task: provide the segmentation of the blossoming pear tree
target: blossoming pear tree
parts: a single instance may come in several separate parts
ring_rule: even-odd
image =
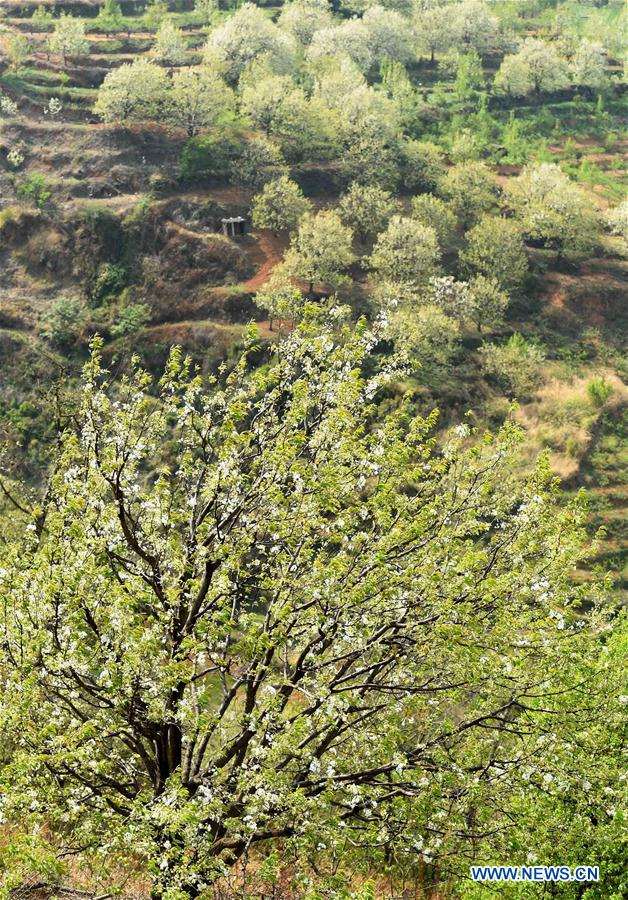
[[[84,372],[80,408],[68,419],[43,498],[32,510],[26,532],[1,550],[0,732],[10,736],[0,771],[3,818],[45,831],[64,854],[90,851],[110,859],[146,858],[157,898],[195,897],[246,854],[284,843],[303,861],[318,853],[367,853],[390,865],[472,858],[479,846],[505,847],[515,817],[523,822],[536,797],[545,803],[555,784],[581,779],[588,746],[575,740],[578,710],[586,709],[591,735],[607,710],[594,699],[604,673],[596,664],[602,619],[593,610],[584,624],[574,620],[573,607],[596,593],[569,580],[582,541],[583,513],[577,504],[556,504],[556,486],[544,463],[521,482],[511,476],[520,434],[509,425],[496,437],[474,437],[464,425],[443,445],[433,439],[434,416],[422,419],[407,403],[378,414],[377,396],[402,374],[391,359],[377,364],[380,326],[346,328],[332,309],[325,328],[307,319],[275,348],[266,367],[252,369],[248,355],[207,383],[175,349],[158,385],[139,366],[117,383],[103,367],[98,340]]]

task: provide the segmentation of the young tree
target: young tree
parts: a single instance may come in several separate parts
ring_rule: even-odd
[[[337,213],[327,210],[316,213],[305,213],[300,220],[298,229],[292,239],[284,260],[286,273],[292,277],[301,279],[309,283],[309,294],[313,292],[315,284],[320,283],[333,286],[340,284],[344,280],[343,273],[355,259],[352,249],[352,231],[343,224]]]
[[[505,92],[519,97],[532,92],[555,91],[568,86],[569,82],[568,67],[566,61],[560,57],[555,49],[547,42],[534,38],[527,38],[516,54],[506,56],[496,76],[495,85]]]
[[[7,95],[0,94],[0,119],[4,117],[12,117],[17,115],[18,111],[18,104]]]
[[[62,56],[64,66],[67,62],[67,58],[71,56],[79,56],[89,52],[89,43],[85,37],[85,25],[83,21],[70,15],[62,13],[59,19],[55,21],[54,30],[48,40],[48,47],[51,54]]]
[[[167,0],[150,0],[144,11],[144,25],[149,29],[157,29],[162,22],[166,19],[169,14],[169,9]]]
[[[278,20],[278,26],[292,34],[302,46],[309,46],[315,33],[332,25],[332,16],[328,0],[290,0],[292,1],[283,5]]]
[[[263,56],[268,60],[274,71],[291,71],[295,51],[293,38],[273,24],[263,11],[251,3],[246,3],[223,23],[212,30],[205,48],[207,62],[213,62],[217,59],[223,62],[227,77],[235,82],[247,64],[256,59]]]
[[[120,4],[115,0],[104,0],[104,4],[100,9],[96,18],[96,24],[107,34],[117,33],[125,30],[125,23]]]
[[[412,217],[423,225],[434,229],[442,252],[447,252],[451,250],[456,241],[457,219],[450,207],[444,200],[431,194],[422,194],[412,198],[411,202],[412,208]]]
[[[423,858],[465,871],[481,840],[505,852],[515,822],[527,853],[534,852],[539,806],[553,818],[546,831],[566,847],[595,814],[604,838],[612,780],[600,722],[619,719],[617,664],[597,664],[601,634],[607,635],[600,612],[573,618],[571,605],[597,600],[595,585],[577,586],[572,576],[584,536],[584,511],[559,501],[546,463],[522,481],[512,480],[521,435],[513,426],[467,451],[468,428],[442,445],[429,434],[435,419],[422,420],[409,404],[374,421],[373,398],[398,372],[378,371],[369,351],[383,338],[379,331],[313,330],[306,325],[281,343],[265,369],[250,374],[244,357],[223,384],[205,385],[175,350],[154,396],[149,375],[137,370],[114,388],[97,355],[86,365],[80,407],[67,422],[46,490],[23,535],[1,546],[0,599],[2,619],[0,724],[13,743],[0,775],[8,841],[17,820],[30,832],[61,836],[66,855],[86,847],[129,862],[140,849],[147,860],[154,898],[196,898],[251,849],[289,840],[297,860],[318,844],[378,847],[393,861],[421,848]],[[583,782],[595,769],[596,792],[566,815],[560,798],[580,797]]]
[[[311,204],[304,196],[299,186],[286,175],[264,185],[262,191],[253,199],[252,214],[252,221],[256,228],[268,228],[275,232],[293,228],[305,214],[311,210]]]
[[[452,167],[440,183],[438,191],[447,201],[463,227],[468,227],[485,213],[490,211],[496,206],[499,193],[499,187],[494,175],[484,163],[473,161],[469,161]]]
[[[480,274],[496,281],[500,288],[508,293],[520,290],[528,270],[528,260],[521,227],[516,221],[495,216],[485,216],[465,234],[466,246],[459,256],[464,270],[469,274]]]
[[[375,185],[365,185],[357,182],[353,182],[346,193],[340,199],[337,210],[342,221],[354,230],[360,241],[364,243],[369,236],[374,236],[384,229],[393,215],[399,212],[400,204],[390,193]]]
[[[439,269],[440,253],[436,233],[433,229],[423,225],[411,218],[395,215],[390,219],[387,229],[378,236],[369,260],[372,268],[385,280],[420,287]]]
[[[526,167],[509,188],[509,198],[516,217],[528,238],[556,250],[559,261],[565,255],[579,255],[589,252],[595,244],[599,225],[597,216],[587,195],[555,164],[543,163],[536,166]]]
[[[221,77],[206,65],[197,67],[185,67],[178,70],[173,74],[169,100],[170,118],[176,125],[185,128],[190,137],[196,135],[201,128],[212,127],[224,116],[233,111],[235,107],[235,99],[232,89],[228,87]]]
[[[454,75],[453,94],[460,103],[468,101],[481,91],[485,84],[485,78],[481,58],[475,50],[463,54],[458,50],[453,49],[439,62],[439,67]]]
[[[181,29],[177,28],[170,19],[164,19],[160,25],[156,35],[155,43],[151,51],[154,58],[159,62],[169,65],[180,65],[184,63],[187,57],[187,45],[183,36]]]
[[[100,87],[93,111],[105,122],[118,122],[157,120],[161,116],[168,112],[170,83],[166,72],[154,63],[139,57],[132,64],[124,64],[108,73]]]
[[[40,5],[33,12],[31,16],[31,23],[36,26],[36,30],[47,31],[52,27],[54,20],[54,13],[51,8]]]

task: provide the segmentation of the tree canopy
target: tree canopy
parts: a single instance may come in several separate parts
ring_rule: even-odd
[[[559,506],[546,464],[520,483],[507,477],[520,439],[515,427],[465,450],[466,427],[439,449],[430,435],[435,418],[422,419],[404,406],[376,420],[373,399],[395,372],[364,367],[381,334],[361,324],[354,333],[339,326],[313,329],[307,322],[283,342],[265,371],[249,371],[246,354],[227,377],[207,386],[175,350],[153,397],[148,376],[138,369],[116,387],[102,367],[97,346],[85,370],[80,410],[62,437],[45,497],[22,538],[3,550],[0,575],[4,637],[0,660],[4,689],[0,710],[4,732],[12,734],[12,755],[2,772],[3,815],[62,829],[69,848],[89,843],[107,854],[129,842],[149,857],[157,897],[196,896],[249,848],[272,839],[286,839],[306,853],[322,842],[327,848],[347,837],[377,853],[445,860],[485,834],[506,848],[513,818],[524,833],[553,783],[570,793],[581,783],[607,707],[597,694],[609,671],[597,668],[594,615],[586,627],[571,618],[570,608],[584,594],[568,578],[582,539],[583,514],[577,505]],[[574,712],[587,708],[588,738],[574,735]],[[574,812],[569,829],[581,827],[582,815]]]

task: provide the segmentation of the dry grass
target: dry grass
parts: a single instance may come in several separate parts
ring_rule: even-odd
[[[628,401],[628,389],[618,376],[610,371],[594,371],[587,377],[575,377],[568,381],[560,380],[548,366],[546,383],[537,392],[533,401],[522,406],[517,414],[518,420],[524,425],[528,437],[525,452],[530,461],[536,457],[541,449],[550,449],[552,469],[563,479],[568,479],[576,473],[589,447],[595,425],[603,409],[613,405],[617,406]],[[604,378],[612,390],[607,402],[602,406],[597,405],[590,396],[588,386],[594,378]]]

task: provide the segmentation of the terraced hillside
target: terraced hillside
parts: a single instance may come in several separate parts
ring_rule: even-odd
[[[627,280],[625,5],[617,0],[0,0],[0,549],[32,531],[40,540],[44,487],[60,435],[83,415],[76,406],[84,366],[96,334],[110,375],[113,406],[103,403],[103,443],[128,426],[128,441],[143,447],[144,427],[131,399],[116,419],[117,392],[123,398],[138,357],[156,383],[140,379],[147,420],[160,417],[153,458],[138,463],[136,491],[170,489],[178,446],[173,420],[192,445],[201,432],[184,419],[195,405],[171,406],[158,379],[177,345],[213,386],[227,384],[224,429],[211,432],[211,441],[250,440],[241,476],[263,444],[245,430],[265,389],[276,399],[276,437],[263,446],[277,483],[307,496],[310,445],[295,431],[293,444],[283,438],[284,414],[301,429],[321,424],[298,400],[320,389],[322,403],[346,390],[346,407],[338,410],[339,447],[360,448],[350,505],[378,483],[378,434],[408,466],[420,419],[436,409],[435,453],[455,435],[461,483],[479,468],[483,433],[522,427],[520,449],[486,491],[513,490],[490,509],[479,499],[458,529],[455,467],[439,456],[438,480],[424,486],[419,465],[375,505],[351,508],[359,539],[326,534],[344,500],[346,469],[330,453],[325,502],[300,524],[321,520],[303,590],[314,596],[320,634],[301,654],[296,626],[264,657],[267,624],[283,628],[263,604],[271,590],[264,566],[284,566],[280,539],[294,511],[275,513],[274,531],[232,558],[217,593],[234,591],[233,607],[223,609],[191,651],[190,621],[169,609],[167,639],[178,646],[163,668],[170,680],[148,701],[103,699],[120,673],[110,679],[104,662],[80,682],[121,755],[91,765],[92,714],[75,720],[71,694],[62,714],[75,723],[76,753],[56,773],[45,801],[56,811],[42,820],[38,798],[28,793],[41,772],[11,768],[14,745],[0,737],[0,792],[22,778],[16,852],[12,826],[0,825],[0,889],[48,899],[71,888],[102,900],[118,891],[161,900],[475,900],[480,894],[468,877],[468,862],[497,855],[535,862],[560,847],[559,863],[603,861],[610,875],[604,885],[565,886],[565,897],[623,896],[617,844],[616,706],[596,706],[595,723],[584,729],[591,705],[558,710],[564,691],[559,652],[547,654],[553,692],[544,697],[544,636],[555,626],[558,644],[591,627],[602,644],[627,597],[626,382]],[[561,482],[559,516],[584,489],[588,532],[598,542],[564,581],[578,600],[551,608],[528,646],[537,603],[554,604],[542,567],[527,573],[530,556],[553,542],[549,517],[494,578],[483,537],[494,543],[514,510],[533,508],[539,496],[516,493],[543,453]],[[382,670],[359,648],[359,630],[372,612],[354,618],[332,663],[334,688],[323,702],[307,684],[312,659],[327,652],[325,630],[334,617],[333,599],[350,596],[357,609],[404,571],[404,553],[390,565],[386,541],[411,503],[416,521],[425,527],[425,563],[400,588],[393,605],[419,589],[444,604],[409,634],[397,625],[385,636]],[[152,495],[124,512],[126,496],[104,467],[98,490],[110,485],[126,550],[89,544],[68,581],[83,591],[81,566],[114,565],[123,610],[127,578],[161,591],[158,554],[142,533],[144,511],[153,516]],[[154,526],[175,554],[186,546],[192,557],[197,534],[177,530],[196,501],[172,502]],[[81,502],[100,528],[75,463],[54,499],[79,531]],[[577,677],[579,687],[614,677],[615,649],[605,663],[566,652],[565,679]],[[104,628],[76,602],[95,658],[110,652]],[[313,372],[292,396],[271,380],[296,347],[294,378]],[[370,527],[380,548],[335,581],[337,561],[366,544]],[[360,719],[361,697],[394,717],[369,732]],[[227,546],[241,510],[234,500],[225,524],[217,514],[215,546]],[[137,652],[128,668],[138,683],[162,644]],[[97,790],[63,793],[76,774],[97,769]],[[340,358],[364,328],[375,328],[367,355]],[[605,600],[609,621],[591,611],[605,572],[613,581]],[[251,721],[263,705],[275,728],[258,740]],[[412,644],[416,659],[393,687],[386,681]],[[181,753],[189,708],[199,713],[187,759]],[[363,681],[344,707],[349,657]],[[289,479],[280,467],[288,450],[308,463]],[[193,699],[182,713],[175,680],[189,677]],[[484,715],[484,696],[513,693],[496,712]],[[141,604],[133,635],[155,614],[152,597]],[[38,748],[44,760],[64,739],[60,728]],[[216,466],[217,494],[232,476],[229,459]],[[31,556],[13,578],[26,598]],[[172,567],[187,602],[189,566]],[[315,367],[326,352],[334,364],[335,382]],[[492,628],[493,591],[508,613]],[[52,605],[65,593],[66,573],[49,589]],[[202,761],[224,740],[215,772]],[[112,625],[126,654],[124,615]],[[529,696],[512,699],[531,668]],[[188,377],[176,355],[168,378]],[[198,458],[211,459],[210,438],[202,437]],[[315,723],[329,700],[333,725]],[[289,798],[273,803],[293,771]],[[368,581],[352,595],[354,569]],[[275,735],[297,723],[285,747]],[[461,726],[466,708],[478,703],[477,715]],[[226,636],[215,664],[214,633]],[[242,519],[242,547],[254,528]]]

